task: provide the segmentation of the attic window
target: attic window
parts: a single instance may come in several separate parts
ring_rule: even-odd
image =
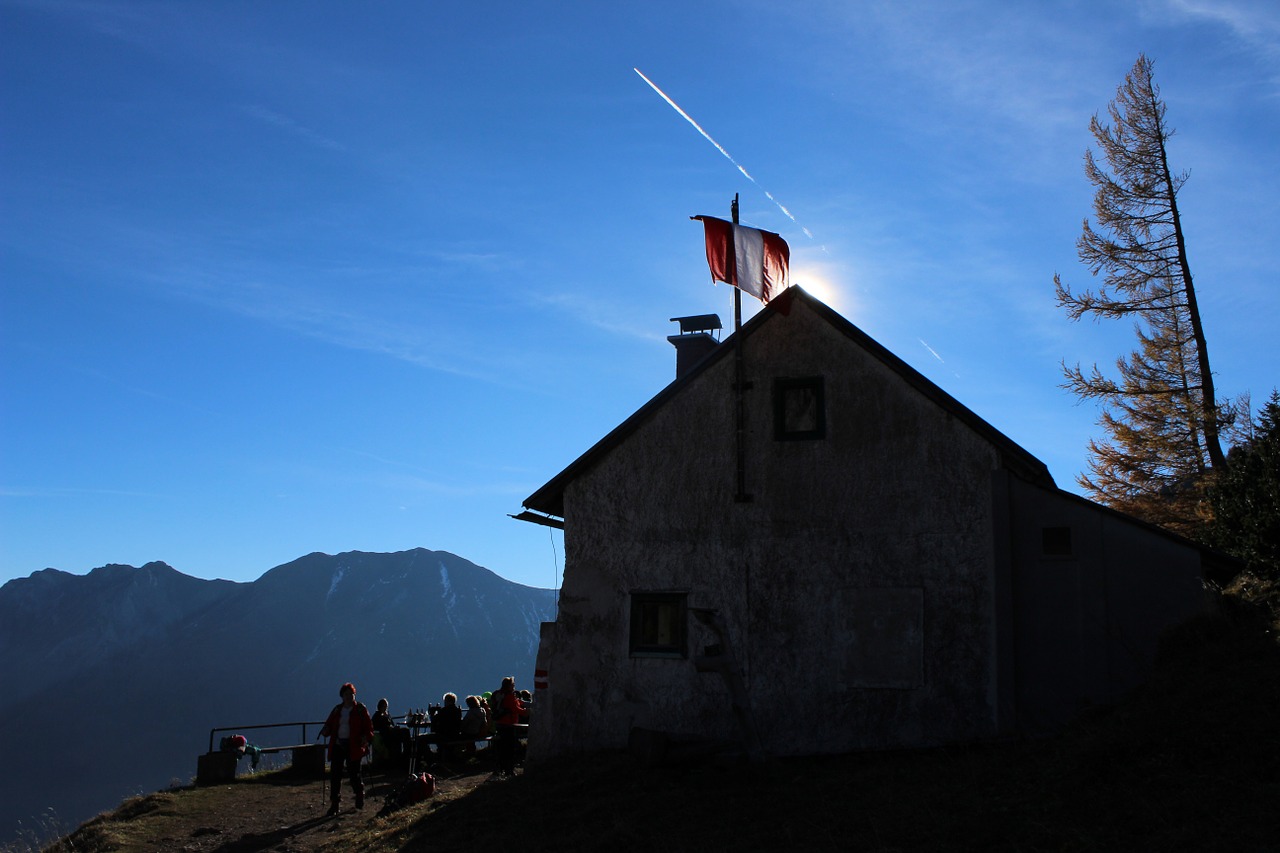
[[[775,440],[786,441],[825,439],[825,401],[823,376],[798,378],[779,378],[774,380],[773,393]]]
[[[630,653],[632,657],[654,657],[687,658],[687,594],[682,592],[633,592],[631,596],[630,641]]]
[[[1069,557],[1073,555],[1072,544],[1071,528],[1063,526],[1042,528],[1042,552],[1043,556],[1062,557]]]

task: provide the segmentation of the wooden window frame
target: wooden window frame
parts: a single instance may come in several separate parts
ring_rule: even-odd
[[[630,595],[630,625],[629,652],[632,657],[642,657],[684,659],[688,658],[688,614],[687,593],[682,591],[633,591]],[[659,611],[663,608],[673,608],[674,612],[669,616],[672,635],[666,642],[662,642]]]
[[[825,382],[823,376],[812,376],[795,378],[776,378],[773,383],[774,437],[776,441],[801,441],[826,439],[826,429]],[[793,424],[788,424],[789,407],[788,400],[795,393],[810,392],[813,397],[813,422],[811,428],[799,429]]]

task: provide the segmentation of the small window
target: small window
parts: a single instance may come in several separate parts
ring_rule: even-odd
[[[775,427],[775,439],[782,441],[825,439],[825,406],[823,377],[816,377],[776,379],[774,383],[773,396]]]
[[[631,611],[630,652],[632,656],[667,657],[685,658],[687,654],[687,624],[686,593],[637,593],[631,594]]]
[[[1073,556],[1071,527],[1043,527],[1042,532],[1042,552],[1043,556],[1066,557]]]

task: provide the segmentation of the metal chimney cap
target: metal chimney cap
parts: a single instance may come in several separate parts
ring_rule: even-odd
[[[679,322],[681,334],[690,334],[722,330],[722,325],[720,319],[715,313],[682,317],[669,318],[671,322]]]

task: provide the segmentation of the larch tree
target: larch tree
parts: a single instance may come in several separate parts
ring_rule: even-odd
[[[1074,292],[1055,274],[1056,301],[1072,318],[1134,318],[1139,347],[1116,361],[1118,377],[1105,376],[1095,364],[1089,372],[1063,364],[1065,387],[1080,398],[1098,401],[1103,409],[1099,421],[1107,436],[1089,442],[1088,472],[1076,478],[1095,500],[1187,535],[1194,534],[1207,520],[1208,504],[1202,499],[1209,469],[1227,467],[1220,436],[1231,408],[1217,401],[1179,210],[1178,194],[1189,174],[1171,171],[1166,145],[1174,130],[1165,124],[1166,107],[1152,78],[1153,62],[1141,54],[1108,108],[1109,124],[1094,115],[1089,126],[1106,165],[1100,164],[1091,149],[1085,153],[1085,175],[1095,189],[1093,211],[1097,229],[1086,218],[1076,247],[1080,261],[1105,282],[1097,291]]]

